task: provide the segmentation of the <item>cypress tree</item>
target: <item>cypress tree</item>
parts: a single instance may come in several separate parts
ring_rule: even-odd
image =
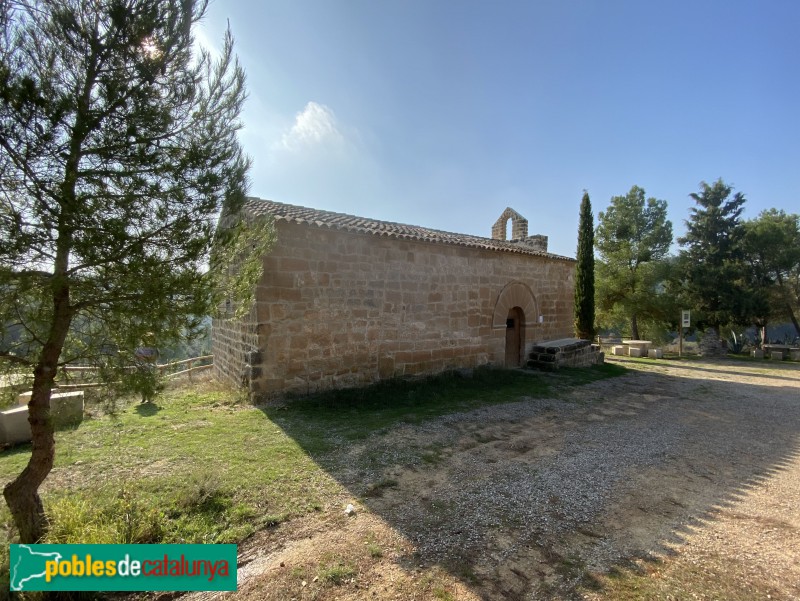
[[[584,191],[580,208],[575,285],[574,295],[575,333],[577,337],[584,339],[591,340],[594,335],[595,300],[594,261],[594,236],[593,215],[588,192]]]

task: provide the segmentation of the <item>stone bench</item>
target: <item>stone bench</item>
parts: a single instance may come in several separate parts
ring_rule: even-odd
[[[648,340],[623,340],[622,344],[628,347],[626,354],[632,357],[647,357],[651,346],[652,342]]]
[[[618,337],[607,337],[597,336],[597,344],[604,350],[611,352],[612,347],[622,344],[622,339]]]
[[[789,359],[792,349],[790,345],[784,344],[774,344],[770,343],[763,345],[763,349],[766,355],[767,353],[771,359],[778,360]]]
[[[31,392],[19,394],[18,401],[20,406],[0,412],[0,444],[20,444],[31,440],[31,432],[28,420],[28,404]],[[80,422],[83,418],[84,408],[84,391],[73,391],[64,393],[52,393],[50,401],[52,418],[55,428]]]
[[[645,348],[634,346],[617,345],[612,347],[612,355],[619,356],[646,357],[659,359],[663,358],[663,350],[659,348]]]

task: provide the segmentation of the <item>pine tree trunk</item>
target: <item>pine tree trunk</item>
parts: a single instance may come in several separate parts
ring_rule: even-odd
[[[69,289],[66,285],[54,286],[54,310],[49,337],[42,350],[35,368],[31,399],[28,405],[31,430],[32,452],[28,464],[15,480],[5,486],[3,493],[19,533],[20,543],[32,544],[41,541],[47,530],[48,523],[38,489],[51,471],[54,462],[55,448],[54,431],[50,408],[50,397],[59,359],[71,324],[72,312],[69,306]]]
[[[18,530],[21,543],[38,543],[47,531],[47,522],[42,503],[38,493],[39,487],[52,469],[55,451],[54,430],[50,414],[50,398],[55,366],[49,367],[40,363],[35,372],[31,398],[28,407],[32,438],[32,452],[28,464],[15,480],[5,486],[3,493]]]
[[[791,306],[792,305],[787,304],[787,311],[794,326],[796,333],[797,337],[800,337],[800,324]]]
[[[638,340],[640,339],[638,327],[638,323],[636,313],[633,313],[631,317],[631,338],[634,340]]]

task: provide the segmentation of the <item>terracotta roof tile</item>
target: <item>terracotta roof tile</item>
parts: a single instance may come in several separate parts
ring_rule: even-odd
[[[519,242],[504,241],[464,234],[454,233],[417,226],[366,218],[340,213],[310,208],[251,197],[245,202],[244,209],[254,215],[270,215],[276,220],[322,228],[326,228],[398,238],[444,244],[448,244],[545,257],[574,261],[574,259],[538,250]]]

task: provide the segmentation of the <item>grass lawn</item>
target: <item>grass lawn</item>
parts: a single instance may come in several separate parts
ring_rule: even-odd
[[[553,374],[486,369],[475,370],[470,378],[447,374],[422,380],[384,382],[365,389],[332,392],[294,400],[282,406],[258,408],[248,404],[243,396],[209,382],[169,389],[153,404],[128,403],[111,412],[101,411],[101,405],[87,407],[92,416],[75,428],[56,432],[56,465],[41,492],[52,523],[47,543],[203,543],[240,542],[258,529],[326,508],[326,502],[337,495],[341,487],[316,461],[321,455],[332,452],[344,441],[355,441],[402,423],[418,423],[449,413],[531,397],[556,396],[561,388],[623,374],[626,368],[609,364],[591,368],[567,370]],[[24,445],[0,453],[0,481],[3,485],[18,474],[29,460],[30,446]],[[9,511],[2,503],[3,543],[15,542]],[[2,544],[0,572],[7,579],[7,544]]]

